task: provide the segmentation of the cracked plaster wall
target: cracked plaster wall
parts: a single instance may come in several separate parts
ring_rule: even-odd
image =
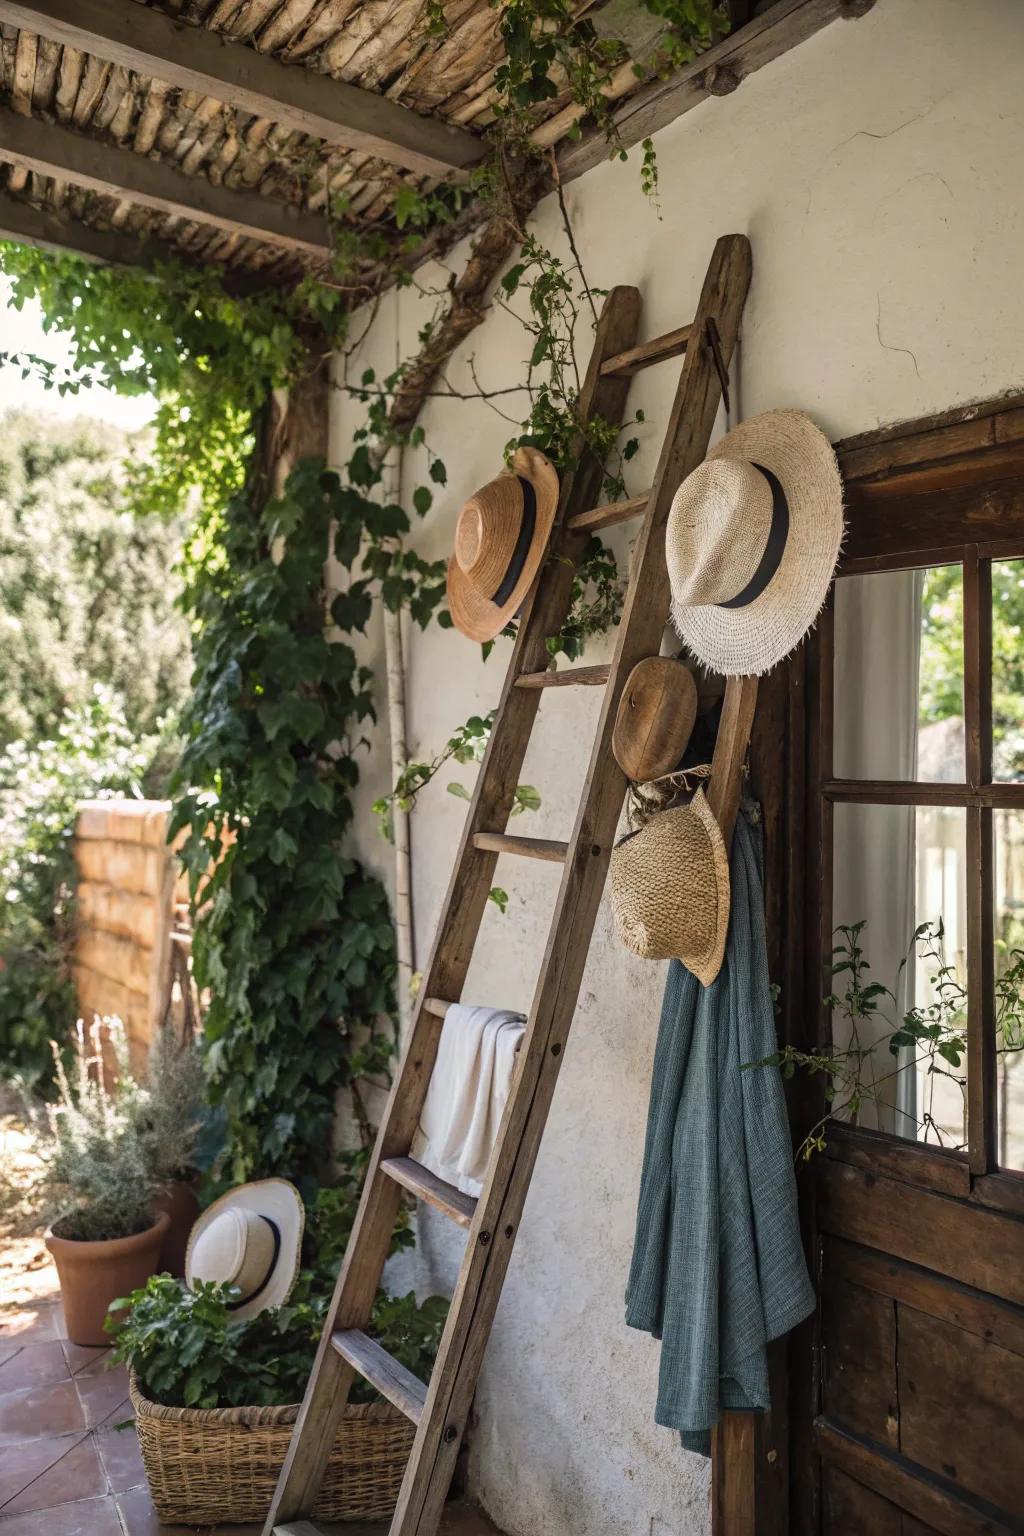
[[[637,150],[626,165],[610,162],[566,190],[580,249],[593,284],[637,283],[644,298],[643,336],[689,320],[715,236],[733,229],[750,233],[755,273],[743,329],[740,393],[744,415],[781,404],[807,408],[834,438],[1024,385],[1024,205],[1024,4],[1004,0],[880,0],[868,17],[831,27],[744,82],[734,96],[708,101],[658,135],[661,221],[640,194]],[[510,1536],[695,1536],[708,1530],[708,1468],[652,1423],[658,1351],[650,1340],[625,1331],[622,1311],[663,968],[635,961],[616,946],[605,902],[598,922],[579,1009],[481,1383],[471,1462],[472,1486]],[[435,752],[456,724],[496,701],[508,647],[503,641],[485,666],[473,645],[435,627],[411,635],[408,650],[409,745],[414,756]],[[501,862],[497,879],[512,895],[507,918],[488,910],[466,999],[527,1007],[559,871],[554,866]],[[560,690],[545,697],[523,778],[540,789],[543,805],[518,827],[540,837],[567,835],[598,705],[597,690]],[[415,536],[425,556],[447,555],[459,499],[496,472],[510,427],[482,403],[433,402],[423,418],[429,440],[448,465],[449,489]],[[412,821],[418,962],[426,959],[465,805],[444,791],[448,777],[471,783],[473,770],[455,769],[427,792]],[[523,332],[499,312],[462,348],[448,374],[454,388],[470,389],[469,356],[486,388],[522,379]],[[412,291],[388,297],[354,365],[386,371],[410,352],[430,306]],[[678,368],[671,362],[640,376],[631,399],[648,413],[629,489],[648,485]],[[428,1213],[420,1222],[420,1253],[391,1282],[451,1290],[460,1251],[460,1237]],[[379,732],[357,796],[359,852],[387,878],[389,858],[368,809],[387,783],[386,751]],[[335,396],[334,452],[342,460],[355,408]],[[534,220],[541,238],[564,250],[553,198]],[[383,679],[380,628],[370,627],[366,655]],[[617,530],[613,543],[625,563],[629,531]],[[605,640],[586,653],[592,663],[610,654]]]

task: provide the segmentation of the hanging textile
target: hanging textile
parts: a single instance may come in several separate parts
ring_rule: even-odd
[[[709,1454],[711,1429],[724,1411],[769,1408],[766,1344],[806,1318],[816,1304],[800,1241],[792,1147],[780,1076],[776,1067],[743,1067],[775,1053],[776,1041],[766,953],[760,831],[748,806],[737,820],[730,861],[732,903],[725,962],[716,980],[706,989],[677,960],[670,963],[655,1058],[634,1252],[627,1294],[626,1324],[662,1340],[656,1422],[679,1430],[684,1447]]]

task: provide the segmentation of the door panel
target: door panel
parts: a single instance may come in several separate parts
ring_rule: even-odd
[[[820,1061],[848,1057],[862,1075],[847,1094],[801,1089],[798,1129],[812,1141],[837,1107],[843,1123],[824,1125],[825,1153],[812,1151],[804,1204],[820,1283],[809,1450],[796,1465],[793,1536],[1024,1536],[1024,1176],[1024,1058],[1024,654],[1017,640],[1024,625],[1024,460],[975,449],[963,459],[954,439],[963,424],[887,442],[880,460],[869,443],[839,457],[848,476],[850,528],[835,596],[808,648],[805,963],[807,1018],[800,1046]],[[931,952],[921,953],[922,924],[929,930]]]

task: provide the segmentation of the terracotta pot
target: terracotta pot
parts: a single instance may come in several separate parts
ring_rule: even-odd
[[[109,1346],[110,1337],[103,1327],[108,1308],[112,1301],[142,1286],[157,1270],[161,1244],[169,1224],[169,1217],[161,1211],[152,1227],[130,1237],[98,1241],[82,1241],[63,1238],[51,1230],[46,1233],[45,1242],[56,1263],[69,1341],[84,1346]]]
[[[188,1180],[173,1180],[156,1196],[155,1211],[166,1213],[169,1218],[169,1225],[161,1245],[158,1268],[160,1272],[167,1272],[177,1278],[184,1278],[186,1249],[191,1230],[200,1212],[197,1191],[201,1175],[195,1172]]]

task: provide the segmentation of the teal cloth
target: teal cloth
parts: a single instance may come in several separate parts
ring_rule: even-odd
[[[767,963],[760,831],[748,806],[738,819],[730,858],[731,911],[724,965],[707,989],[677,960],[670,963],[655,1058],[633,1259],[627,1293],[626,1323],[662,1340],[656,1421],[679,1431],[684,1447],[709,1454],[711,1429],[724,1411],[766,1409],[770,1406],[766,1345],[804,1319],[816,1304],[800,1240],[792,1148],[780,1075],[776,1067],[743,1067],[773,1054],[777,1049]]]

